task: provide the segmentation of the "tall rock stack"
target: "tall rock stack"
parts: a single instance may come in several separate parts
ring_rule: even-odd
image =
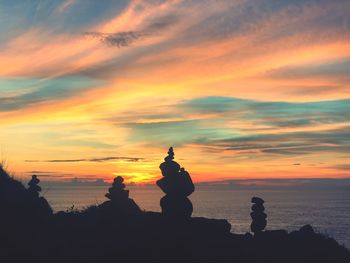
[[[169,147],[168,155],[164,158],[164,162],[160,164],[160,169],[162,173],[163,177],[157,181],[157,184],[166,195],[160,200],[160,204],[163,214],[170,217],[183,218],[190,218],[193,211],[193,207],[191,201],[187,197],[194,192],[194,185],[190,176],[188,172],[184,168],[180,168],[180,166],[177,162],[173,161],[175,155],[172,147]]]
[[[251,227],[251,231],[256,235],[262,233],[262,232],[265,228],[267,224],[267,219],[266,221],[267,216],[264,212],[265,209],[263,203],[264,205],[264,200],[258,197],[253,197],[251,200],[252,204],[253,202],[251,216],[252,220]]]
[[[28,191],[32,197],[34,197],[38,198],[41,191],[42,190],[40,186],[38,185],[40,181],[37,177],[37,175],[32,175],[32,178],[28,183],[29,186]]]

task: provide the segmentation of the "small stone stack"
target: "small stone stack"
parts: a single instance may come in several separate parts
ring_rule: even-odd
[[[28,191],[32,197],[37,197],[38,199],[40,191],[42,190],[40,186],[38,185],[40,181],[37,177],[37,175],[32,175],[32,178],[28,183],[29,186]]]
[[[110,213],[111,218],[113,218],[113,215],[119,216],[121,215],[125,215],[139,213],[142,211],[138,206],[133,199],[129,198],[129,190],[125,190],[125,184],[123,183],[124,179],[120,176],[113,179],[112,187],[108,188],[108,192],[105,196],[110,200],[103,202],[99,207],[104,210],[108,213]]]
[[[44,216],[47,216],[52,214],[53,212],[51,207],[47,201],[44,197],[40,197],[39,194],[42,190],[40,186],[38,185],[40,181],[37,176],[38,175],[32,175],[32,179],[28,182],[29,188],[27,189],[30,198],[29,201],[30,208],[33,214]]]
[[[166,195],[160,200],[160,204],[163,214],[170,217],[177,218],[190,218],[193,211],[193,207],[191,201],[187,197],[194,192],[194,185],[191,178],[189,174],[185,169],[180,167],[180,166],[177,162],[173,161],[174,157],[174,152],[172,147],[170,147],[168,152],[168,156],[164,157],[164,162],[160,164],[160,169],[162,173],[163,177],[157,181],[157,184]]]
[[[122,202],[126,200],[128,200],[129,194],[129,190],[125,190],[125,184],[123,183],[124,179],[120,176],[119,176],[115,178],[112,184],[112,188],[111,186],[108,191],[110,192],[105,195],[105,196],[113,202]]]
[[[251,216],[252,220],[251,227],[251,231],[256,235],[262,233],[262,232],[265,228],[267,224],[267,219],[266,221],[267,216],[264,212],[265,209],[263,203],[264,205],[264,200],[258,197],[253,197],[251,201],[253,203],[252,208]]]

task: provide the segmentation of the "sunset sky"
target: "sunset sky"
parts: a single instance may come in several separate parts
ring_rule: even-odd
[[[9,170],[25,180],[34,172],[43,180],[93,180],[97,178],[110,180],[117,175],[122,175],[130,182],[151,182],[160,177],[159,165],[165,156],[169,146],[174,146],[176,160],[189,171],[195,182],[250,178],[342,178],[350,176],[350,1],[264,0],[119,1],[69,0],[0,0],[0,158],[6,161]]]

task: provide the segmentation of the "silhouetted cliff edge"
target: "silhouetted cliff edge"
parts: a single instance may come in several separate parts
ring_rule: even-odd
[[[220,220],[195,217],[188,217],[188,209],[185,214],[180,211],[177,215],[142,211],[133,200],[128,197],[128,193],[121,177],[116,179],[106,195],[109,200],[98,206],[93,206],[81,211],[74,211],[53,213],[51,208],[45,199],[39,196],[40,188],[38,178],[33,176],[28,189],[11,177],[0,167],[0,262],[244,262],[248,263],[253,262],[330,262],[335,263],[350,262],[350,254],[348,250],[339,244],[333,239],[314,232],[311,226],[305,226],[299,230],[289,233],[283,230],[269,231],[263,231],[264,221],[259,221],[259,216],[263,215],[263,207],[257,206],[253,209],[252,215],[255,219],[253,226],[256,231],[255,236],[249,233],[242,235],[231,233],[231,225],[225,220]],[[178,202],[188,202],[178,196],[173,200],[182,199]],[[166,210],[174,203],[166,203]]]

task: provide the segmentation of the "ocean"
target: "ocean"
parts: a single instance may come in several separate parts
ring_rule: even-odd
[[[250,231],[251,197],[258,196],[264,199],[268,222],[267,229],[285,229],[289,231],[296,230],[306,224],[310,224],[318,231],[334,238],[340,243],[350,249],[350,191],[346,189],[271,189],[264,189],[260,187],[256,189],[238,189],[234,186],[228,185],[199,185],[190,197],[194,208],[193,216],[224,219],[228,220],[232,226],[231,231],[235,233],[244,233]],[[51,186],[43,189],[43,194],[55,211],[74,209],[81,209],[90,205],[99,204],[106,200],[104,196],[109,186],[82,186]],[[159,200],[164,194],[155,186],[135,186],[128,186],[131,196],[142,209],[149,211],[160,211]]]

